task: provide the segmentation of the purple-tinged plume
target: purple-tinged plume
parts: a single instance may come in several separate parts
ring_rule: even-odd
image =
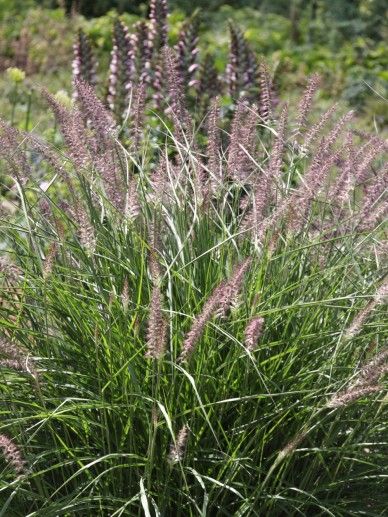
[[[213,56],[208,53],[205,55],[204,60],[200,63],[198,75],[198,80],[196,86],[196,90],[199,101],[200,108],[202,113],[207,111],[211,99],[215,97],[221,93],[221,86],[217,70],[216,70]]]
[[[17,180],[20,185],[24,186],[31,176],[31,168],[27,159],[26,154],[21,145],[23,136],[18,130],[8,125],[7,123],[0,119],[0,156],[4,157],[8,164],[11,173]]]
[[[158,90],[160,81],[160,77],[161,72],[160,67],[160,55],[162,50],[167,44],[168,23],[167,25],[168,8],[166,0],[151,0],[150,3],[148,32],[147,37],[147,53],[144,71],[144,79],[146,83],[151,85]]]
[[[158,236],[156,234],[156,227],[151,228],[151,246],[149,267],[153,286],[150,304],[147,334],[147,346],[146,357],[150,358],[159,359],[164,355],[166,346],[168,327],[166,319],[163,313],[163,300],[160,285],[161,277],[160,266],[156,254]]]
[[[75,86],[77,93],[77,102],[80,110],[84,118],[96,132],[96,135],[100,144],[106,144],[107,139],[116,138],[116,124],[110,112],[106,108],[101,100],[97,96],[93,88],[86,82],[82,80],[77,80]]]
[[[114,22],[113,37],[113,48],[111,54],[111,58],[109,76],[107,101],[110,109],[116,116],[119,120],[124,117],[128,105],[129,91],[132,85],[132,79],[134,75],[134,54],[132,50],[131,41],[128,29],[122,21],[117,20]]]
[[[94,146],[93,153],[93,162],[96,168],[99,172],[103,181],[105,191],[108,199],[113,206],[121,213],[124,208],[124,182],[120,165],[120,148],[115,141],[117,132],[115,122],[112,115],[96,95],[91,86],[83,81],[78,81],[76,84],[78,94],[77,103],[85,121],[94,132],[94,139],[91,139]]]
[[[177,463],[183,461],[186,450],[189,433],[188,425],[184,425],[179,431],[177,436],[174,442],[170,445],[169,460],[172,463]]]
[[[140,214],[141,210],[139,198],[138,189],[137,179],[135,175],[132,175],[130,179],[125,198],[125,215],[127,219],[133,220]]]
[[[95,59],[89,39],[82,30],[79,30],[77,38],[73,46],[73,61],[72,65],[73,75],[73,85],[75,86],[78,81],[82,80],[94,87],[97,82],[96,69],[97,71],[97,63]],[[76,99],[78,95],[77,89],[75,87],[73,93],[73,98]]]
[[[302,146],[305,151],[311,150],[311,148],[316,141],[320,133],[337,109],[338,105],[337,102],[323,114],[316,123],[311,126],[307,129],[305,134],[303,140]]]
[[[220,294],[219,307],[216,312],[217,316],[224,318],[226,317],[233,306],[237,305],[238,298],[243,282],[245,275],[251,264],[252,258],[248,257],[236,265],[229,279],[224,285],[223,289],[221,289]]]
[[[279,120],[277,129],[277,133],[272,149],[269,160],[268,167],[268,171],[267,175],[269,178],[271,183],[276,185],[279,181],[281,176],[281,172],[284,150],[286,141],[286,137],[288,114],[288,105],[286,104],[283,108],[281,112]]]
[[[237,299],[245,274],[251,263],[251,258],[246,258],[235,267],[229,280],[221,282],[214,290],[203,306],[202,311],[195,317],[192,325],[188,333],[186,334],[182,350],[178,360],[180,362],[187,360],[192,354],[205,329],[207,323],[214,315],[221,316],[225,316],[233,305]]]
[[[0,449],[7,463],[14,469],[17,474],[21,474],[25,472],[26,468],[26,463],[23,458],[20,450],[17,446],[11,439],[4,435],[0,433]]]
[[[198,68],[198,52],[199,54],[198,42],[199,20],[196,14],[184,23],[178,37],[178,42],[175,48],[178,60],[178,68],[180,75],[183,79],[185,89],[195,86],[196,82],[194,76]]]
[[[149,47],[156,51],[161,50],[167,43],[168,26],[167,22],[168,12],[168,7],[167,0],[150,0],[150,6],[149,19],[150,23],[149,42]]]
[[[354,337],[361,332],[364,324],[378,304],[382,303],[388,294],[388,278],[386,278],[377,290],[375,294],[371,300],[367,304],[354,318],[349,328],[345,332],[345,338],[350,339]]]
[[[81,169],[90,163],[90,156],[87,144],[87,140],[81,114],[76,110],[68,110],[55,99],[47,90],[43,90],[42,95],[53,112],[65,142],[67,146],[67,150],[70,157],[74,162],[77,167]]]
[[[237,98],[239,91],[239,83],[240,77],[239,77],[241,65],[240,46],[239,36],[242,36],[239,30],[237,29],[230,23],[229,25],[230,37],[230,41],[229,56],[226,70],[229,93],[232,98]]]
[[[353,385],[354,387],[358,386],[367,385],[373,385],[377,383],[382,375],[387,372],[388,364],[388,348],[384,348],[374,357],[366,364],[360,370]]]
[[[259,81],[260,85],[259,102],[259,113],[264,123],[268,123],[271,118],[272,114],[272,78],[267,64],[265,61],[261,61],[259,68]]]
[[[250,351],[254,351],[256,348],[263,331],[264,322],[264,318],[259,316],[251,319],[247,325],[245,331],[245,342],[246,348]]]
[[[314,200],[320,191],[332,166],[337,162],[341,155],[342,149],[335,152],[328,152],[327,147],[326,140],[322,140],[321,145],[316,154],[305,177],[303,182],[288,200],[288,224],[287,229],[293,233],[297,233],[302,229],[308,218],[311,206]]]
[[[364,192],[363,199],[363,204],[360,217],[361,221],[366,218],[373,208],[380,200],[384,200],[384,198],[388,188],[388,166],[385,166],[377,171],[373,182],[370,183],[366,188]]]
[[[188,359],[192,354],[205,329],[206,325],[220,306],[221,297],[226,283],[224,281],[215,288],[210,296],[205,303],[200,314],[195,317],[192,325],[185,337],[182,350],[177,362],[182,362]]]
[[[220,130],[218,126],[219,122],[219,98],[217,97],[213,100],[208,117],[207,126],[208,143],[207,144],[207,155],[208,159],[207,166],[209,172],[211,189],[214,194],[223,184],[223,180],[222,165],[220,153]]]
[[[304,225],[312,203],[321,190],[326,180],[331,167],[339,162],[343,149],[346,145],[336,151],[332,149],[340,133],[353,116],[353,112],[348,112],[337,122],[332,130],[322,139],[314,155],[309,168],[303,179],[303,182],[285,203],[288,204],[288,210],[289,216],[288,227],[293,233],[297,233]]]
[[[159,359],[164,355],[166,346],[167,334],[168,327],[162,308],[162,296],[159,284],[155,284],[152,289],[152,293],[151,297],[147,333],[147,346],[146,357],[150,358]]]
[[[96,238],[93,226],[87,213],[84,207],[78,202],[74,209],[72,211],[74,215],[75,220],[78,225],[78,234],[81,245],[84,247],[88,255],[92,255],[94,253],[96,244]]]
[[[383,387],[378,384],[380,379],[388,370],[388,348],[385,348],[365,365],[361,369],[356,376],[355,380],[346,389],[339,393],[333,395],[326,404],[326,407],[331,408],[338,408],[347,406],[359,399],[376,392],[382,391]],[[386,283],[385,288],[388,287]]]
[[[146,67],[150,60],[151,55],[149,46],[148,45],[148,27],[146,21],[139,21],[134,26],[135,32],[130,36],[131,46],[131,60],[133,64],[133,76],[131,77],[132,83],[140,81],[146,82],[147,78]]]
[[[169,180],[167,168],[169,164],[164,153],[160,155],[159,163],[155,167],[155,168],[150,179],[152,189],[152,193],[150,199],[157,205],[163,204],[166,200],[170,190],[171,184]]]
[[[283,155],[286,135],[286,128],[288,113],[288,107],[286,104],[281,113],[277,133],[269,159],[268,165],[265,171],[259,177],[256,181],[254,186],[253,205],[251,209],[245,217],[242,223],[242,228],[245,229],[251,228],[256,236],[260,227],[264,219],[274,193],[280,180]]]
[[[58,247],[58,242],[54,241],[49,247],[44,261],[43,274],[43,278],[46,279],[51,275],[55,262],[56,256],[58,252],[59,246]]]
[[[226,76],[229,92],[232,98],[237,99],[241,96],[248,97],[253,90],[257,90],[258,84],[258,67],[255,55],[250,48],[248,43],[239,27],[231,23],[229,24],[230,40],[229,57],[226,72]]]
[[[309,79],[305,90],[298,106],[295,133],[299,134],[306,128],[307,122],[307,118],[311,110],[313,102],[313,98],[321,82],[321,78],[319,74],[313,74]]]
[[[362,146],[359,149],[355,154],[355,168],[354,172],[355,180],[357,184],[363,184],[368,178],[370,171],[370,167],[372,163],[379,155],[384,148],[386,144],[381,138],[377,136],[373,136]]]
[[[357,228],[358,230],[363,232],[367,231],[371,231],[376,228],[376,227],[381,221],[385,219],[388,214],[388,201],[384,200],[382,203],[374,207],[369,214],[365,219],[361,221]]]
[[[28,373],[37,379],[38,375],[34,364],[27,350],[5,338],[1,337],[0,340],[0,355],[6,356],[6,359],[18,364],[18,370]]]
[[[383,390],[383,386],[373,385],[362,385],[364,386],[350,388],[347,390],[334,396],[327,402],[326,407],[329,408],[338,408],[348,406],[359,399],[369,395],[373,393],[379,392]]]
[[[334,184],[331,189],[329,198],[335,202],[341,207],[345,204],[354,185],[354,179],[353,172],[355,167],[354,160],[354,155],[353,136],[351,132],[347,133],[345,141],[345,156],[340,167],[340,172]]]
[[[165,47],[163,51],[164,58],[167,75],[171,117],[174,123],[175,128],[188,138],[191,141],[192,127],[191,119],[185,104],[185,97],[182,83],[182,79],[179,74],[175,53],[171,48]]]
[[[254,105],[250,107],[241,99],[237,104],[231,127],[229,150],[228,151],[227,176],[239,182],[244,182],[251,173],[252,166],[252,162],[249,156],[253,156],[256,143],[256,128],[258,120],[258,116],[257,107]]]
[[[146,95],[145,84],[142,80],[133,90],[133,96],[132,101],[133,105],[132,116],[133,123],[131,129],[131,133],[133,141],[133,148],[137,151],[143,135],[145,113]]]
[[[129,303],[129,286],[128,277],[126,276],[124,280],[124,283],[122,291],[120,297],[124,312],[126,313],[128,309]]]

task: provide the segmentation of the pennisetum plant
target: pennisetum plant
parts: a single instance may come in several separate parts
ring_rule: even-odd
[[[384,414],[387,365],[386,328],[386,283],[377,249],[383,250],[386,236],[383,221],[387,172],[384,162],[386,145],[381,138],[351,134],[352,113],[339,118],[333,107],[311,126],[310,120],[317,77],[312,77],[296,109],[284,102],[277,110],[270,101],[271,81],[268,66],[260,65],[261,96],[237,98],[232,122],[219,103],[201,65],[196,89],[204,89],[206,124],[196,125],[178,55],[166,45],[166,11],[164,2],[153,2],[148,26],[140,25],[131,36],[120,23],[116,28],[123,59],[134,64],[127,123],[114,108],[113,114],[84,77],[75,79],[76,103],[66,108],[47,92],[42,93],[63,136],[57,149],[34,133],[22,133],[2,121],[0,128],[1,154],[17,209],[12,217],[2,219],[0,378],[1,417],[0,422],[0,504],[11,515],[240,515],[383,515],[385,511],[384,480],[387,420]],[[160,111],[157,130],[148,115],[156,62],[163,70],[162,83],[167,109]],[[50,187],[43,190],[31,162],[39,154]],[[147,36],[149,56],[139,51]]]

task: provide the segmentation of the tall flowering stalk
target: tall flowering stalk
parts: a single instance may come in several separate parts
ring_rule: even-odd
[[[378,384],[381,377],[388,372],[388,349],[385,348],[365,365],[361,369],[356,376],[355,380],[344,390],[339,393],[334,394],[327,402],[326,407],[331,408],[339,408],[347,406],[359,399],[371,394],[379,392],[383,390],[383,386]]]
[[[156,247],[158,238],[156,234],[156,228],[153,228],[151,234],[152,248],[150,252],[150,271],[152,283],[152,292],[150,304],[147,332],[147,346],[146,357],[150,358],[159,359],[164,355],[166,344],[168,327],[166,319],[163,313],[162,306],[163,301],[160,286],[161,278],[160,267],[156,255]]]
[[[199,66],[198,63],[198,52],[199,54],[198,42],[199,20],[196,14],[184,23],[178,37],[178,42],[175,47],[176,55],[177,53],[178,69],[183,80],[183,83],[186,90],[191,87],[196,85],[196,81],[194,78],[196,72]]]
[[[295,132],[297,134],[299,134],[306,128],[308,115],[312,108],[313,100],[314,95],[318,89],[321,81],[321,77],[317,74],[313,74],[309,79],[306,88],[298,106],[297,117]]]
[[[354,337],[361,332],[364,324],[371,314],[372,312],[377,306],[385,301],[388,295],[388,278],[385,278],[373,297],[367,304],[355,317],[352,322],[350,326],[345,333],[345,337],[349,339]]]
[[[207,166],[209,173],[209,182],[213,193],[220,189],[223,183],[223,175],[221,158],[220,153],[220,131],[218,126],[220,110],[219,109],[219,99],[217,96],[213,101],[208,117],[207,126],[207,134],[208,138],[207,149],[207,155],[208,159]]]
[[[272,84],[272,78],[267,64],[263,59],[259,66],[259,83],[260,87],[259,100],[259,113],[264,123],[268,123],[271,118],[272,114],[272,107],[273,103],[272,96],[273,89]]]
[[[167,44],[168,22],[167,23],[168,10],[167,0],[150,0],[149,21],[147,39],[147,54],[145,63],[143,80],[153,88],[154,92],[153,96],[156,103],[156,107],[159,109],[163,98],[162,87],[162,50]]]
[[[168,458],[171,463],[177,463],[183,461],[186,450],[189,433],[188,425],[183,425],[179,431],[175,441],[171,444]]]
[[[68,149],[68,154],[73,161],[77,168],[82,169],[88,165],[91,159],[90,150],[88,147],[88,140],[86,135],[82,117],[78,110],[69,110],[59,103],[47,90],[43,90],[43,96],[50,108],[53,112]]]
[[[314,158],[304,180],[304,182],[288,200],[288,220],[287,229],[292,233],[298,233],[304,226],[311,212],[310,211],[312,204],[317,195],[320,191],[331,168],[340,157],[341,151],[328,154],[325,147],[325,141],[323,141],[321,146]]]
[[[253,90],[257,90],[258,84],[258,67],[256,58],[239,27],[231,23],[229,24],[230,40],[229,57],[226,71],[226,75],[229,92],[232,98],[238,99],[241,95],[248,96]]]
[[[120,148],[116,143],[117,127],[111,113],[96,95],[92,87],[87,83],[79,80],[76,84],[78,94],[77,101],[80,111],[83,117],[93,134],[92,143],[93,143],[92,154],[93,163],[101,176],[103,185],[107,196],[112,205],[119,213],[123,213],[125,205],[125,192],[126,188],[120,164]]]
[[[254,351],[258,344],[258,342],[262,334],[264,323],[264,318],[259,316],[251,319],[248,323],[245,330],[245,342],[246,348],[250,351]]]
[[[246,216],[242,224],[243,228],[252,227],[255,233],[264,219],[266,210],[267,210],[274,192],[280,179],[283,154],[285,143],[287,118],[288,116],[288,106],[286,105],[282,110],[278,126],[277,135],[274,142],[270,156],[268,166],[264,172],[258,177],[254,186],[253,206]]]
[[[148,35],[149,29],[146,21],[143,20],[138,22],[134,26],[134,31],[130,36],[131,59],[133,64],[133,73],[132,82],[139,81],[145,82],[147,78],[146,70],[146,66],[150,59],[151,51],[148,44]]]
[[[0,362],[0,366],[2,365],[10,367],[22,371],[31,375],[37,380],[38,375],[33,361],[29,356],[28,351],[19,346],[12,342],[8,339],[1,337],[0,340],[0,355],[5,356],[5,364],[4,359]]]
[[[383,348],[380,352],[361,368],[358,373],[354,382],[353,381],[353,386],[370,385],[376,384],[381,376],[388,371],[388,348]]]
[[[322,139],[314,156],[308,170],[303,179],[303,182],[288,201],[290,210],[289,214],[288,229],[296,233],[302,228],[313,201],[319,193],[324,185],[330,170],[333,165],[337,164],[345,146],[337,150],[333,150],[332,148],[344,126],[353,118],[353,112],[347,112],[338,122],[328,134]]]
[[[95,250],[96,242],[96,236],[93,225],[87,212],[85,208],[79,200],[71,211],[71,214],[74,218],[77,224],[78,228],[78,237],[81,244],[85,249],[86,253],[90,256],[92,256]]]
[[[114,21],[113,36],[113,48],[111,54],[111,58],[109,74],[107,102],[111,110],[119,118],[124,116],[128,103],[129,92],[132,85],[132,81],[134,76],[134,54],[128,29],[122,21],[118,20]]]
[[[148,39],[148,45],[153,51],[158,52],[167,44],[168,22],[167,24],[168,8],[167,0],[150,0],[149,17],[149,25],[150,27]]]
[[[220,300],[226,284],[223,282],[215,288],[210,297],[206,301],[200,314],[196,316],[190,329],[185,337],[182,350],[178,360],[180,362],[187,360],[192,354],[197,343],[201,337],[205,329],[206,325],[220,306]]]
[[[75,86],[77,81],[82,79],[94,87],[97,82],[97,77],[96,73],[97,67],[97,62],[94,56],[90,41],[84,32],[80,29],[76,40],[73,46],[73,61],[72,65],[73,77],[73,85]],[[73,94],[73,98],[76,99],[78,94],[77,89],[74,87]]]
[[[236,97],[239,91],[239,82],[240,78],[239,76],[241,65],[240,46],[240,42],[239,38],[240,34],[238,30],[234,28],[233,24],[229,24],[230,38],[229,58],[226,70],[227,79],[229,94],[234,98]]]
[[[355,166],[354,159],[354,153],[353,136],[351,132],[349,132],[346,137],[344,149],[345,151],[345,155],[340,167],[340,171],[335,182],[330,190],[330,198],[337,202],[339,207],[342,207],[348,199],[349,194],[353,186],[354,179],[353,172]]]
[[[336,103],[328,109],[325,113],[321,115],[318,121],[313,125],[306,129],[306,132],[304,136],[302,146],[305,151],[311,150],[312,147],[320,133],[330,119],[335,113],[339,104]]]
[[[185,337],[182,350],[178,360],[180,362],[187,360],[192,354],[205,329],[206,325],[214,315],[221,316],[225,316],[236,301],[246,273],[251,263],[251,258],[247,258],[236,265],[229,280],[223,281],[215,288],[210,296],[205,303],[201,312],[195,317],[192,325]]]
[[[141,142],[144,128],[146,99],[146,91],[145,84],[142,80],[137,86],[132,89],[132,103],[133,107],[132,112],[132,120],[131,135],[133,139],[133,145],[136,150]]]
[[[248,257],[235,266],[231,276],[225,284],[223,289],[221,291],[219,303],[219,308],[216,312],[217,316],[225,318],[233,307],[237,305],[239,293],[243,283],[244,278],[252,262],[252,258]]]
[[[388,165],[382,167],[376,171],[376,180],[372,183],[367,186],[364,192],[362,210],[361,209],[360,220],[361,222],[370,215],[377,203],[380,201],[384,204],[385,200],[384,196],[388,188]]]
[[[106,108],[101,100],[97,96],[94,90],[89,83],[83,80],[78,80],[75,84],[77,95],[77,103],[83,116],[85,122],[87,122],[94,131],[97,141],[97,146],[104,145],[110,140],[116,136],[116,124],[110,112]]]
[[[252,164],[249,155],[253,156],[256,143],[256,128],[258,120],[257,106],[248,106],[244,100],[239,100],[237,104],[231,127],[230,142],[228,152],[227,175],[237,181],[244,182],[251,172]]]
[[[386,201],[382,201],[380,204],[370,209],[366,206],[365,209],[368,209],[368,212],[364,219],[362,219],[362,213],[360,218],[360,222],[357,229],[363,232],[367,231],[371,231],[382,221],[384,221],[388,213],[388,204]]]
[[[25,185],[32,174],[31,168],[25,152],[20,149],[20,145],[22,136],[17,129],[13,128],[4,121],[0,119],[0,157],[4,157],[7,162],[11,175],[17,180],[20,185]]]
[[[202,114],[207,110],[212,99],[221,93],[221,85],[215,65],[213,56],[209,53],[205,55],[203,60],[199,65],[196,86],[196,92],[199,99],[200,110]]]
[[[26,463],[23,458],[20,450],[16,444],[10,438],[3,434],[0,434],[0,449],[6,461],[14,470],[17,474],[21,474],[25,472],[26,468]]]
[[[192,139],[192,121],[186,106],[186,102],[182,80],[179,73],[176,56],[173,50],[166,46],[163,50],[164,61],[167,74],[168,87],[170,107],[169,112],[174,123],[175,129],[188,139],[190,142]]]
[[[162,310],[162,296],[159,284],[155,283],[152,288],[152,292],[150,304],[150,309],[147,332],[147,346],[146,357],[151,358],[159,359],[164,355],[166,344],[168,326]]]

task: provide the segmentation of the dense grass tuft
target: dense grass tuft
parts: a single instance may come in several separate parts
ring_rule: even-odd
[[[2,151],[10,166],[18,212],[0,226],[4,247],[0,355],[1,395],[0,446],[2,451],[0,488],[1,516],[119,515],[382,515],[387,506],[384,491],[387,427],[383,378],[387,368],[384,256],[384,192],[388,175],[382,164],[384,144],[377,136],[366,140],[349,132],[349,114],[326,130],[322,123],[306,129],[316,77],[311,80],[293,123],[285,106],[263,118],[258,107],[240,100],[232,121],[213,104],[208,124],[192,125],[181,85],[171,80],[176,72],[172,50],[165,51],[170,77],[169,100],[173,108],[153,125],[115,127],[113,119],[87,83],[77,80],[77,105],[70,110],[45,93],[63,135],[64,146],[57,150],[34,135],[21,134],[5,125],[1,126]],[[35,176],[36,162],[45,164],[48,183]]]

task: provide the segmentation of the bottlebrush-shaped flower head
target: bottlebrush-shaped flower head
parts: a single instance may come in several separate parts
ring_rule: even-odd
[[[184,23],[178,37],[178,42],[175,48],[178,60],[178,68],[184,83],[186,89],[196,84],[194,76],[198,68],[198,52],[199,54],[198,42],[199,20],[196,14]]]
[[[86,34],[80,29],[76,40],[73,46],[73,61],[72,66],[74,86],[76,82],[81,79],[85,81],[94,87],[97,82],[96,69],[97,71],[97,62],[94,56],[90,41]],[[77,99],[77,90],[74,88],[73,99]]]
[[[134,54],[132,50],[132,45],[128,29],[122,21],[118,20],[114,21],[113,36],[113,48],[111,54],[111,58],[108,85],[108,92],[107,101],[110,108],[118,118],[124,116],[127,108],[129,93],[132,83],[132,79],[134,75]]]

